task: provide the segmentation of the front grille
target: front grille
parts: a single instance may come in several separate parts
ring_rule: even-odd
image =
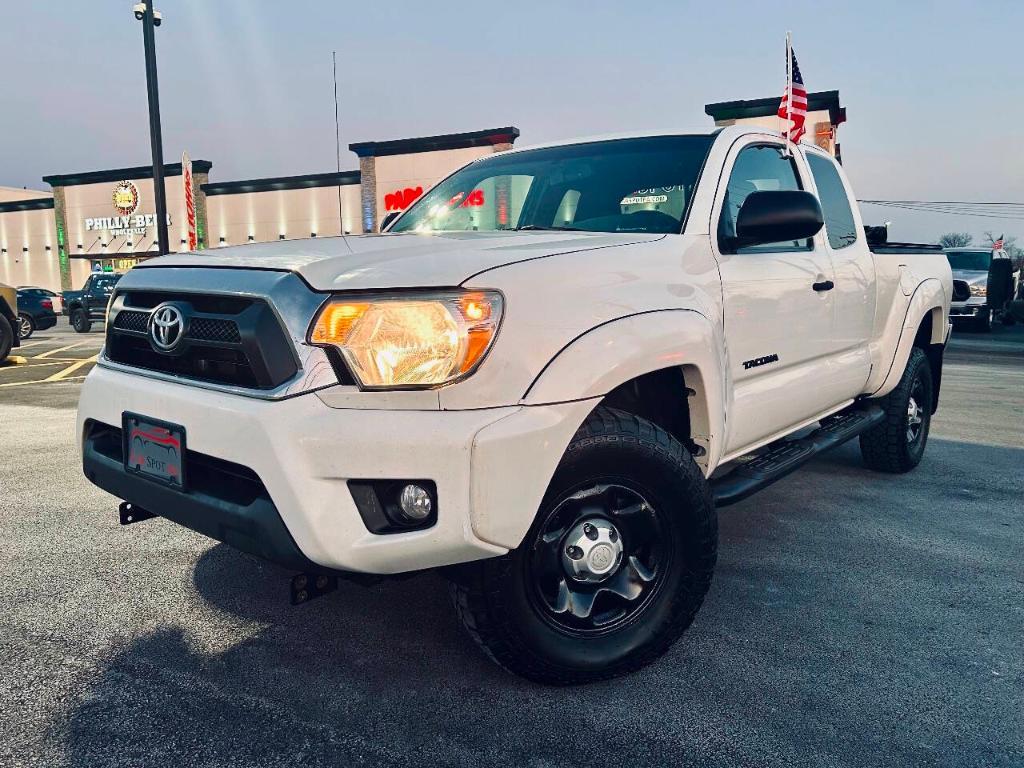
[[[298,370],[291,341],[267,302],[257,299],[201,294],[144,291],[119,293],[111,304],[111,321],[108,327],[106,357],[112,361],[134,367],[195,380],[253,389],[273,389],[293,377]],[[149,319],[153,309],[164,302],[173,302],[186,316],[186,334],[179,347],[170,354],[156,349],[149,339]]]
[[[235,344],[241,343],[241,339],[237,324],[232,321],[213,318],[198,317],[192,320],[187,334],[188,338],[199,340]]]
[[[122,335],[116,335],[108,344],[107,355],[113,361],[144,369],[213,383],[259,389],[260,385],[243,351],[234,349],[200,346],[189,347],[183,354],[172,356],[157,352],[152,347],[147,338]]]
[[[241,344],[241,338],[236,321],[199,316],[192,319],[189,325],[187,335],[189,339],[230,344]],[[124,309],[115,316],[114,328],[118,330],[143,334],[147,332],[150,312],[146,312]]]
[[[125,310],[118,313],[114,322],[114,327],[119,330],[131,331],[138,333],[145,333],[147,328],[149,313],[136,311]]]

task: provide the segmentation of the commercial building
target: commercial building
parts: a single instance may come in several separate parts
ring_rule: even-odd
[[[359,170],[211,183],[209,176],[213,163],[207,160],[192,160],[192,178],[199,248],[214,248],[245,243],[376,231],[387,212],[402,210],[439,179],[476,158],[510,148],[520,133],[516,127],[417,138],[352,144]],[[157,252],[152,166],[142,166],[43,176],[51,192],[0,187],[0,282],[15,285],[37,285],[58,291],[79,287],[93,270],[124,271]],[[164,166],[171,251],[188,249],[182,165],[178,163]]]
[[[404,209],[440,179],[478,157],[511,148],[521,132],[515,127],[507,127],[418,138],[354,143],[348,147],[358,158],[358,169],[307,175],[219,182],[209,180],[213,164],[210,160],[192,160],[192,177],[200,249],[259,242],[377,231],[385,215]],[[44,176],[52,191],[37,191],[0,187],[0,282],[65,290],[80,287],[91,270],[124,271],[157,253],[157,238],[151,165]],[[838,157],[837,127],[847,118],[836,90],[809,94],[808,137]],[[710,104],[704,109],[718,126],[752,122],[779,131],[778,97]],[[187,250],[185,199],[181,164],[164,166],[171,251]]]

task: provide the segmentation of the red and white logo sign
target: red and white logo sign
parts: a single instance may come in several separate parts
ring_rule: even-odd
[[[385,211],[400,211],[406,208],[423,194],[423,189],[421,185],[414,188],[407,188],[390,193],[385,194],[384,199]]]
[[[197,249],[197,235],[196,212],[193,188],[192,164],[187,152],[183,152],[182,159],[182,173],[187,224],[187,240],[188,250],[193,251]]]

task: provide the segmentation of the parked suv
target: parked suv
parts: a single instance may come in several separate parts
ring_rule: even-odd
[[[470,635],[499,665],[535,680],[563,684],[607,678],[637,669],[663,654],[692,622],[712,582],[718,539],[716,509],[756,493],[829,447],[858,436],[865,465],[890,474],[910,471],[921,461],[938,398],[953,278],[940,248],[890,244],[870,250],[854,197],[840,165],[816,146],[789,144],[766,129],[731,127],[710,133],[631,136],[518,149],[473,161],[425,193],[384,234],[251,245],[149,260],[124,276],[112,298],[104,352],[83,385],[77,422],[86,477],[122,500],[122,523],[159,515],[295,570],[292,598],[299,603],[326,590],[338,575],[396,574],[438,568],[451,580],[454,605]]]

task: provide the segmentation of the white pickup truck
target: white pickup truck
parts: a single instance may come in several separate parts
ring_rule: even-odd
[[[717,509],[763,488],[829,447],[859,435],[864,462],[875,471],[906,472],[920,462],[937,402],[952,286],[950,267],[939,249],[892,246],[871,251],[843,171],[828,154],[806,145],[788,147],[772,132],[732,127],[710,133],[628,136],[519,149],[475,161],[443,180],[380,234],[258,244],[151,260],[122,277],[110,302],[104,352],[82,388],[78,420],[86,476],[121,500],[122,524],[158,515],[297,571],[291,595],[299,603],[331,588],[338,575],[396,574],[439,568],[451,579],[455,605],[471,636],[503,667],[540,682],[575,683],[621,675],[658,658],[691,624],[709,588],[716,559]]]

